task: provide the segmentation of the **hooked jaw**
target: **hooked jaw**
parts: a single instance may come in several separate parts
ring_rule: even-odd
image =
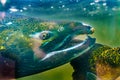
[[[95,29],[91,26],[87,24],[83,23],[82,24],[86,33],[89,34],[93,34],[95,31]]]
[[[95,29],[93,28],[91,28],[91,32],[94,33],[95,31]]]
[[[72,32],[73,31],[75,35],[85,34],[89,35],[87,34],[93,34],[95,30],[92,26],[82,23],[81,23],[77,25],[73,28]]]
[[[89,29],[88,34],[93,34],[95,31],[96,30],[92,27],[90,27],[90,31]]]

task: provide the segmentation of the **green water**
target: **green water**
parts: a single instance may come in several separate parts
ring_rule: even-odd
[[[65,65],[58,67],[48,71],[38,74],[30,76],[24,78],[16,79],[19,80],[72,80],[72,77],[71,77],[73,70],[71,66],[69,65],[71,64],[65,64]]]
[[[120,15],[116,15],[118,16],[114,16],[107,18],[102,18],[99,20],[100,19],[91,22],[95,28],[96,30],[95,35],[94,33],[94,37],[96,37],[97,41],[98,42],[102,44],[105,44],[113,47],[117,47],[120,46],[120,36],[119,38],[120,30],[120,21],[119,23],[120,19]]]

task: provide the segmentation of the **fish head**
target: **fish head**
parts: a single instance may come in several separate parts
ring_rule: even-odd
[[[31,34],[29,35],[33,42],[33,49],[35,49],[36,51],[35,50],[35,54],[37,50],[36,50],[37,49],[41,49],[45,54],[53,51],[64,49],[65,46],[72,43],[70,43],[74,38],[75,37],[81,35],[88,34],[86,35],[94,33],[94,28],[88,25],[78,22],[60,22],[62,23],[57,23],[54,28],[48,30],[44,30],[40,32],[36,32],[33,34]],[[51,22],[50,22],[48,23],[47,24],[47,25],[51,25]]]

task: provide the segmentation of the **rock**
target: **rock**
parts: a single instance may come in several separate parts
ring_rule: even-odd
[[[90,80],[85,78],[87,78],[87,74],[88,72],[92,72],[92,73],[96,74],[97,78],[97,80],[115,80],[116,78],[118,79],[116,80],[120,80],[120,78],[118,78],[116,77],[119,77],[120,75],[120,66],[119,61],[120,57],[119,52],[120,54],[119,49],[120,48],[111,48],[108,46],[107,46],[100,44],[96,43],[93,48],[84,54],[84,55],[77,58],[71,61],[71,64],[74,70],[72,77],[73,77],[73,80]]]

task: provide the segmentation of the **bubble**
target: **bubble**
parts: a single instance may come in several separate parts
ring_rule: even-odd
[[[20,10],[20,12],[23,12],[23,10]]]
[[[86,11],[86,8],[83,8],[84,11]]]
[[[103,3],[103,6],[106,6],[107,4],[108,3]]]
[[[76,0],[76,2],[79,2],[79,0]]]
[[[19,10],[17,8],[13,7],[12,6],[9,10],[11,11],[9,12],[17,12]]]
[[[59,1],[59,3],[62,3],[62,1]]]
[[[62,5],[62,8],[66,7],[64,6],[66,5]]]
[[[31,7],[30,3],[28,6]]]
[[[93,2],[91,3],[90,4],[90,5],[94,5],[96,3]]]
[[[51,6],[52,9],[55,7]]]
[[[25,7],[23,7],[23,10],[27,10],[27,8]]]
[[[100,0],[95,0],[96,3],[100,2],[98,1]]]
[[[12,24],[14,23],[11,22],[6,23],[7,27],[8,26]]]

